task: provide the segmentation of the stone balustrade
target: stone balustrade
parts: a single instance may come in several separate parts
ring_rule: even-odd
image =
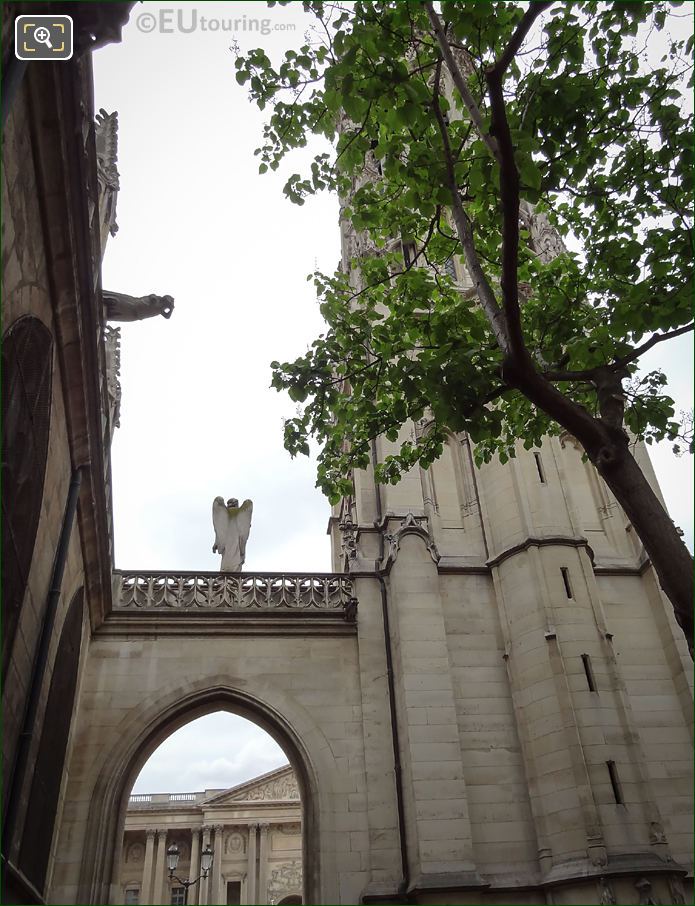
[[[349,575],[329,573],[305,574],[267,573],[166,572],[156,573],[125,571],[114,573],[113,612],[134,611],[160,612],[193,611],[289,613],[295,611],[310,613],[342,614],[348,622],[355,622],[357,602],[354,596],[352,579]]]
[[[216,794],[224,791],[223,787],[190,793],[164,793],[142,794],[131,794],[128,803],[128,809],[160,809],[164,808],[179,809],[189,803],[198,804]]]

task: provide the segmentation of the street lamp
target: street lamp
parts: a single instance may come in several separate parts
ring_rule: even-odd
[[[168,847],[166,861],[170,880],[175,880],[185,888],[184,903],[187,903],[187,898],[188,888],[199,882],[199,880],[207,878],[209,872],[212,866],[214,854],[208,843],[201,854],[201,875],[193,880],[183,880],[174,874],[178,864],[180,852],[178,847],[174,842]]]

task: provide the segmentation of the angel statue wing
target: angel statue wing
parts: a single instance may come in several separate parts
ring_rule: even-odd
[[[245,558],[246,544],[249,536],[253,510],[253,503],[250,499],[246,499],[239,509],[238,519],[237,523],[239,532],[239,549],[241,557],[241,564],[245,563]]]
[[[212,517],[215,534],[215,540],[212,550],[213,553],[218,553],[224,556],[225,550],[225,542],[228,526],[229,518],[227,508],[223,497],[217,496],[214,500],[212,506]]]

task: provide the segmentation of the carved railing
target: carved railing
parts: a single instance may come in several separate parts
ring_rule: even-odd
[[[327,573],[319,574],[179,572],[175,573],[147,573],[130,571],[114,573],[114,611],[177,611],[280,612],[301,611],[319,613],[342,613],[348,621],[354,622],[357,602],[353,595],[353,583],[349,575]]]
[[[200,792],[184,793],[180,794],[174,793],[148,794],[131,794],[129,798],[128,805],[128,809],[150,809],[154,808],[159,809],[167,807],[179,808],[184,804],[191,803],[196,804],[204,800],[206,796],[205,790]]]

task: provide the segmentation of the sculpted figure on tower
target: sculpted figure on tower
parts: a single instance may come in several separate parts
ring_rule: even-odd
[[[102,295],[105,308],[105,319],[111,321],[131,322],[161,315],[168,320],[174,310],[174,299],[169,295],[160,296],[153,294],[137,297],[122,293],[103,290]]]
[[[250,531],[253,508],[253,502],[248,498],[240,507],[237,498],[228,499],[226,506],[222,497],[218,495],[213,502],[212,512],[215,535],[215,542],[212,548],[213,553],[219,553],[222,557],[221,572],[238,572],[245,562],[246,545]]]

